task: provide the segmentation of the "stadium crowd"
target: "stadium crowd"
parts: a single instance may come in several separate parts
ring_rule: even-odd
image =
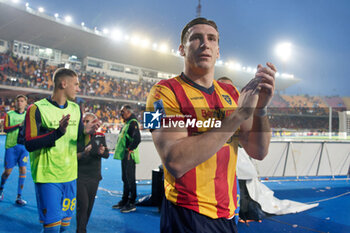
[[[333,107],[337,111],[341,111],[346,109],[345,100],[344,101],[339,97],[317,97],[305,95],[301,96],[289,96],[276,93],[273,98],[270,104],[269,109],[270,120],[272,128],[284,128],[297,130],[304,129],[315,131],[328,131],[328,120],[329,106]],[[52,78],[53,72],[58,67],[47,64],[45,60],[35,61],[26,58],[18,57],[9,53],[0,53],[0,84],[4,85],[42,89],[51,91],[53,87]],[[145,101],[150,89],[155,82],[142,80],[138,81],[127,80],[98,73],[79,71],[81,95],[88,96],[94,96],[128,100]],[[118,132],[121,126],[120,113],[121,103],[111,102],[102,100],[98,101],[89,99],[83,100],[79,98],[79,102],[83,112],[92,112],[104,122],[103,131],[108,132]],[[5,113],[14,108],[14,101],[10,98],[2,97],[0,100],[0,117],[3,118]],[[135,115],[141,123],[143,111],[142,105],[135,105]],[[34,99],[29,98],[28,103],[34,103]],[[336,125],[337,116],[332,123]],[[337,127],[333,126],[334,130]]]
[[[328,116],[320,116],[316,114],[312,115],[309,111],[308,114],[295,114],[284,114],[277,108],[269,108],[270,123],[272,128],[279,129],[292,129],[298,131],[306,130],[317,132],[327,132],[329,123]],[[93,100],[94,101],[86,100],[80,100],[79,103],[83,112],[92,112],[103,122],[102,131],[107,132],[119,132],[121,126],[120,109],[122,105],[121,103],[101,101]],[[0,117],[3,118],[5,113],[6,112],[14,109],[14,100],[10,98],[0,98]],[[140,122],[142,122],[143,108],[141,105],[134,105],[135,115]],[[337,114],[333,116],[332,127],[334,131],[337,131],[338,123],[338,117]],[[28,98],[28,104],[33,103],[36,99]],[[293,108],[281,108],[290,111],[288,112],[293,112]]]
[[[52,91],[53,86],[52,79],[53,72],[56,70],[57,66],[48,65],[44,60],[35,61],[12,55],[9,53],[0,53],[0,84],[23,87],[37,88]],[[79,94],[90,96],[96,96],[131,100],[146,101],[148,93],[150,89],[155,83],[151,81],[139,80],[138,82],[130,80],[123,79],[116,77],[112,77],[100,73],[84,72],[80,71],[78,74],[80,78],[80,85],[81,91]]]

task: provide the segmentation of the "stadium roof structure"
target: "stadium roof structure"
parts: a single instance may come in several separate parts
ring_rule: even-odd
[[[141,48],[122,41],[115,41],[105,36],[96,33],[92,30],[79,25],[68,23],[63,20],[45,14],[24,6],[15,5],[8,1],[0,0],[0,39],[11,41],[17,40],[45,47],[59,50],[66,54],[77,56],[80,61],[87,57],[93,57],[118,63],[127,64],[169,73],[178,74],[183,70],[183,58],[169,53],[163,53],[154,50]],[[231,78],[237,87],[243,87],[253,77],[253,73],[246,72],[241,70],[236,70],[224,65],[216,65],[215,78],[225,76]],[[278,76],[276,79],[276,90],[283,90],[298,82],[299,78]]]

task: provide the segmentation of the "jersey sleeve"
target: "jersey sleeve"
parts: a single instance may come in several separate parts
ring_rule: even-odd
[[[177,116],[182,115],[182,114],[180,110],[180,106],[177,100],[173,91],[169,88],[165,86],[159,84],[155,84],[157,85],[153,86],[149,94],[146,105],[146,111],[155,111],[158,109],[162,109],[167,117],[170,116]]]
[[[7,133],[11,132],[15,130],[20,127],[20,124],[15,125],[11,126],[10,125],[10,117],[7,113],[5,116],[4,123],[4,132]]]
[[[25,146],[28,151],[31,152],[42,148],[55,146],[55,141],[64,135],[59,129],[53,130],[46,129],[42,126],[41,115],[39,110],[37,106],[34,104],[29,107],[29,108],[26,114],[25,121]]]
[[[146,105],[146,111],[153,112],[159,111],[162,115],[161,128],[163,125],[163,123],[167,123],[171,118],[172,121],[176,121],[183,120],[183,115],[181,111],[180,106],[177,100],[173,91],[167,86],[162,85],[158,83],[154,86],[152,88],[149,94]],[[153,132],[154,128],[149,131]]]

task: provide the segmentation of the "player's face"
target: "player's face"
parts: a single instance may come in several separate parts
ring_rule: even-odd
[[[129,110],[125,108],[122,108],[121,111],[121,115],[124,120],[128,119],[130,116],[131,115]]]
[[[77,93],[80,92],[79,83],[78,77],[76,76],[72,77],[68,77],[64,80],[66,81],[65,90],[66,95],[69,100],[74,100],[76,96]]]
[[[88,115],[85,117],[84,116],[83,123],[84,127],[86,127],[86,125],[94,120],[94,118],[92,116]]]
[[[218,41],[219,37],[218,33],[215,28],[209,25],[203,24],[197,24],[190,28],[187,34],[186,40],[183,45],[180,45],[180,52],[184,57],[187,64],[195,68],[213,69],[217,58],[219,58],[220,53],[219,52],[219,46]]]
[[[21,112],[24,111],[25,107],[26,109],[27,103],[27,102],[25,98],[21,97],[17,99],[16,102],[16,109]]]

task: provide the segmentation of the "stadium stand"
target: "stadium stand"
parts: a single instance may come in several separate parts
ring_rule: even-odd
[[[307,95],[299,96],[291,96],[283,95],[282,98],[288,103],[290,107],[300,107],[313,108],[324,107],[328,107],[326,103],[319,97],[311,97]]]
[[[77,101],[81,104],[83,112],[94,112],[104,123],[103,131],[108,132],[118,132],[121,126],[119,110],[122,104],[105,100],[102,98],[109,98],[126,100],[126,102],[132,100],[141,102],[146,100],[150,88],[155,84],[156,80],[152,79],[145,79],[133,80],[107,75],[102,72],[98,72],[78,70],[78,74],[80,78],[81,95],[88,97],[103,97],[99,100],[94,100],[86,98]],[[319,132],[327,132],[329,127],[328,111],[329,105],[339,111],[344,110],[345,106],[349,106],[350,98],[342,100],[340,97],[325,97],[302,95],[304,96],[297,96],[281,95],[277,92],[271,101],[269,113],[272,127],[276,131],[285,130]],[[65,65],[50,65],[44,60],[31,60],[28,58],[23,58],[7,52],[8,53],[0,53],[0,84],[8,86],[19,87],[27,87],[46,90],[52,90],[53,86],[51,77],[56,68]],[[3,113],[13,108],[13,97],[7,98],[2,97],[0,108],[1,112],[0,118],[5,114]],[[136,115],[140,122],[142,121],[143,104],[135,105]],[[333,114],[332,129],[337,130],[338,119],[337,114]],[[33,103],[34,99],[29,99],[29,103]]]
[[[350,97],[343,97],[342,99],[347,110],[350,111]]]
[[[289,103],[282,98],[277,92],[273,97],[270,104],[270,107],[279,108],[285,108],[289,107]]]
[[[345,108],[346,108],[344,103],[342,99],[343,98],[341,98],[337,96],[333,96],[331,97],[325,96],[324,99],[328,105],[329,106],[333,108],[337,108],[345,110]]]
[[[51,78],[54,71],[58,66],[47,65],[44,60],[34,61],[6,53],[2,53],[0,56],[0,84],[13,86],[37,88],[47,90],[52,90],[52,80]],[[155,82],[142,80],[137,81],[121,79],[122,78],[108,76],[100,73],[86,72],[79,72],[79,74],[81,85],[81,94],[89,96],[95,96],[115,98],[130,100],[146,101],[148,92]]]

